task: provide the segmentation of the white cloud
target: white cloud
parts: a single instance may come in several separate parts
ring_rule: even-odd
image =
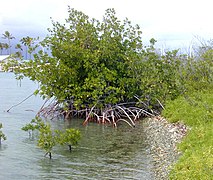
[[[68,0],[64,1],[60,0],[9,0],[1,2],[0,15],[0,32],[4,31],[8,28],[17,29],[15,30],[27,29],[31,30],[44,31],[51,26],[51,22],[50,17],[58,21],[63,21],[67,16],[67,5],[68,5],[87,14],[91,17],[101,19],[104,13],[107,8],[115,8],[116,11],[119,18],[123,18],[128,17],[132,22],[140,25],[143,31],[143,35],[147,38],[156,37],[154,38],[162,40],[181,39],[191,39],[195,35],[207,36],[208,37],[213,36],[213,24],[211,23],[213,15],[211,8],[212,3],[211,0],[198,0],[194,1],[190,0],[181,0],[177,1],[167,0],[93,0]]]

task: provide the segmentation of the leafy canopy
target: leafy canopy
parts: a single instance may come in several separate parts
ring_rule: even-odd
[[[141,31],[138,25],[132,26],[130,21],[126,19],[122,22],[117,19],[114,9],[107,9],[102,22],[94,19],[89,19],[89,17],[83,13],[69,8],[69,16],[66,20],[66,24],[61,24],[58,22],[53,22],[53,28],[49,29],[50,35],[41,43],[43,47],[51,49],[51,56],[41,51],[33,56],[35,60],[24,64],[29,68],[23,68],[19,71],[33,80],[36,80],[41,83],[40,94],[46,97],[54,97],[60,102],[65,102],[68,104],[72,101],[77,109],[87,106],[92,106],[97,103],[100,107],[106,104],[128,101],[132,96],[133,92],[134,80],[135,69],[133,65],[140,60],[142,49]]]
[[[170,51],[161,56],[157,53],[154,47],[156,40],[151,38],[149,46],[145,47],[142,43],[141,31],[138,25],[133,26],[129,20],[120,21],[116,16],[114,9],[107,9],[102,21],[91,19],[82,12],[69,8],[68,10],[69,14],[65,24],[52,21],[53,27],[49,29],[50,35],[45,38],[41,43],[44,49],[50,49],[51,55],[41,50],[34,55],[34,59],[21,65],[22,67],[16,70],[21,76],[28,76],[32,80],[40,82],[40,89],[34,93],[39,93],[45,98],[55,97],[57,102],[62,105],[65,110],[74,109],[90,108],[95,105],[99,109],[120,103],[134,102],[136,97],[145,103],[148,108],[159,108],[160,101],[163,105],[166,99],[175,99],[187,88],[183,85],[186,78],[184,73],[189,73],[184,64],[187,59],[178,55],[178,50]]]

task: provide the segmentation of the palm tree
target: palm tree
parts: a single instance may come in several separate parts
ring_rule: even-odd
[[[21,60],[22,56],[22,52],[23,50],[21,44],[16,44],[15,49],[19,50],[14,54],[18,57],[16,58],[20,58]]]
[[[5,39],[9,40],[8,41],[8,42],[10,53],[11,55],[11,44],[10,40],[13,39],[15,39],[15,37],[13,37],[11,33],[9,31],[5,31],[5,33],[4,33],[2,38]]]
[[[15,49],[19,49],[19,50],[23,51],[21,44],[17,44],[15,47]]]
[[[34,39],[32,37],[26,36],[28,37],[23,37],[20,41],[24,46],[25,44],[26,50],[26,60],[27,58],[28,49],[32,46],[33,42]],[[31,59],[31,55],[30,53],[30,57]]]

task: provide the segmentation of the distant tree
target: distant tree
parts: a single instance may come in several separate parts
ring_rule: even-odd
[[[26,52],[25,58],[27,59],[28,58],[27,54],[28,56],[28,52],[32,45],[34,41],[34,38],[27,36],[28,37],[24,37],[19,41],[26,47],[25,52],[26,50],[25,54]],[[31,52],[30,54],[29,52],[30,56],[29,58],[31,59]]]
[[[15,47],[15,49],[19,50],[15,53],[15,56],[20,59],[22,58],[22,53],[23,49],[21,45],[22,44],[17,44]]]
[[[0,43],[0,51],[1,49],[0,53],[2,54],[2,52],[4,48],[4,43]]]
[[[6,43],[0,43],[0,54],[3,54],[4,50],[4,49],[9,53],[8,51],[9,47],[10,46]]]
[[[9,40],[8,41],[9,48],[9,52],[11,55],[11,40],[16,38],[14,37],[13,36],[9,31],[5,31],[5,33],[4,33],[2,38],[5,39]]]
[[[21,44],[18,44],[14,47],[17,49],[23,51]]]

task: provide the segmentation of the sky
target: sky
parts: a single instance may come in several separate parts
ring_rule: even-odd
[[[16,37],[25,37],[28,35],[32,37],[44,36],[48,33],[46,28],[51,28],[52,25],[50,17],[52,17],[54,21],[64,22],[68,15],[67,11],[68,5],[71,7],[81,11],[93,18],[101,20],[107,8],[114,8],[120,20],[122,20],[127,17],[133,24],[137,24],[140,26],[143,33],[143,38],[146,43],[149,39],[154,38],[158,41],[158,45],[164,47],[173,46],[171,47],[182,46],[189,47],[198,37],[207,40],[213,38],[213,25],[212,21],[213,15],[212,4],[213,4],[212,0],[134,0],[1,0],[0,7],[0,32],[1,36],[5,31],[8,31]],[[2,40],[0,37],[0,43]]]

